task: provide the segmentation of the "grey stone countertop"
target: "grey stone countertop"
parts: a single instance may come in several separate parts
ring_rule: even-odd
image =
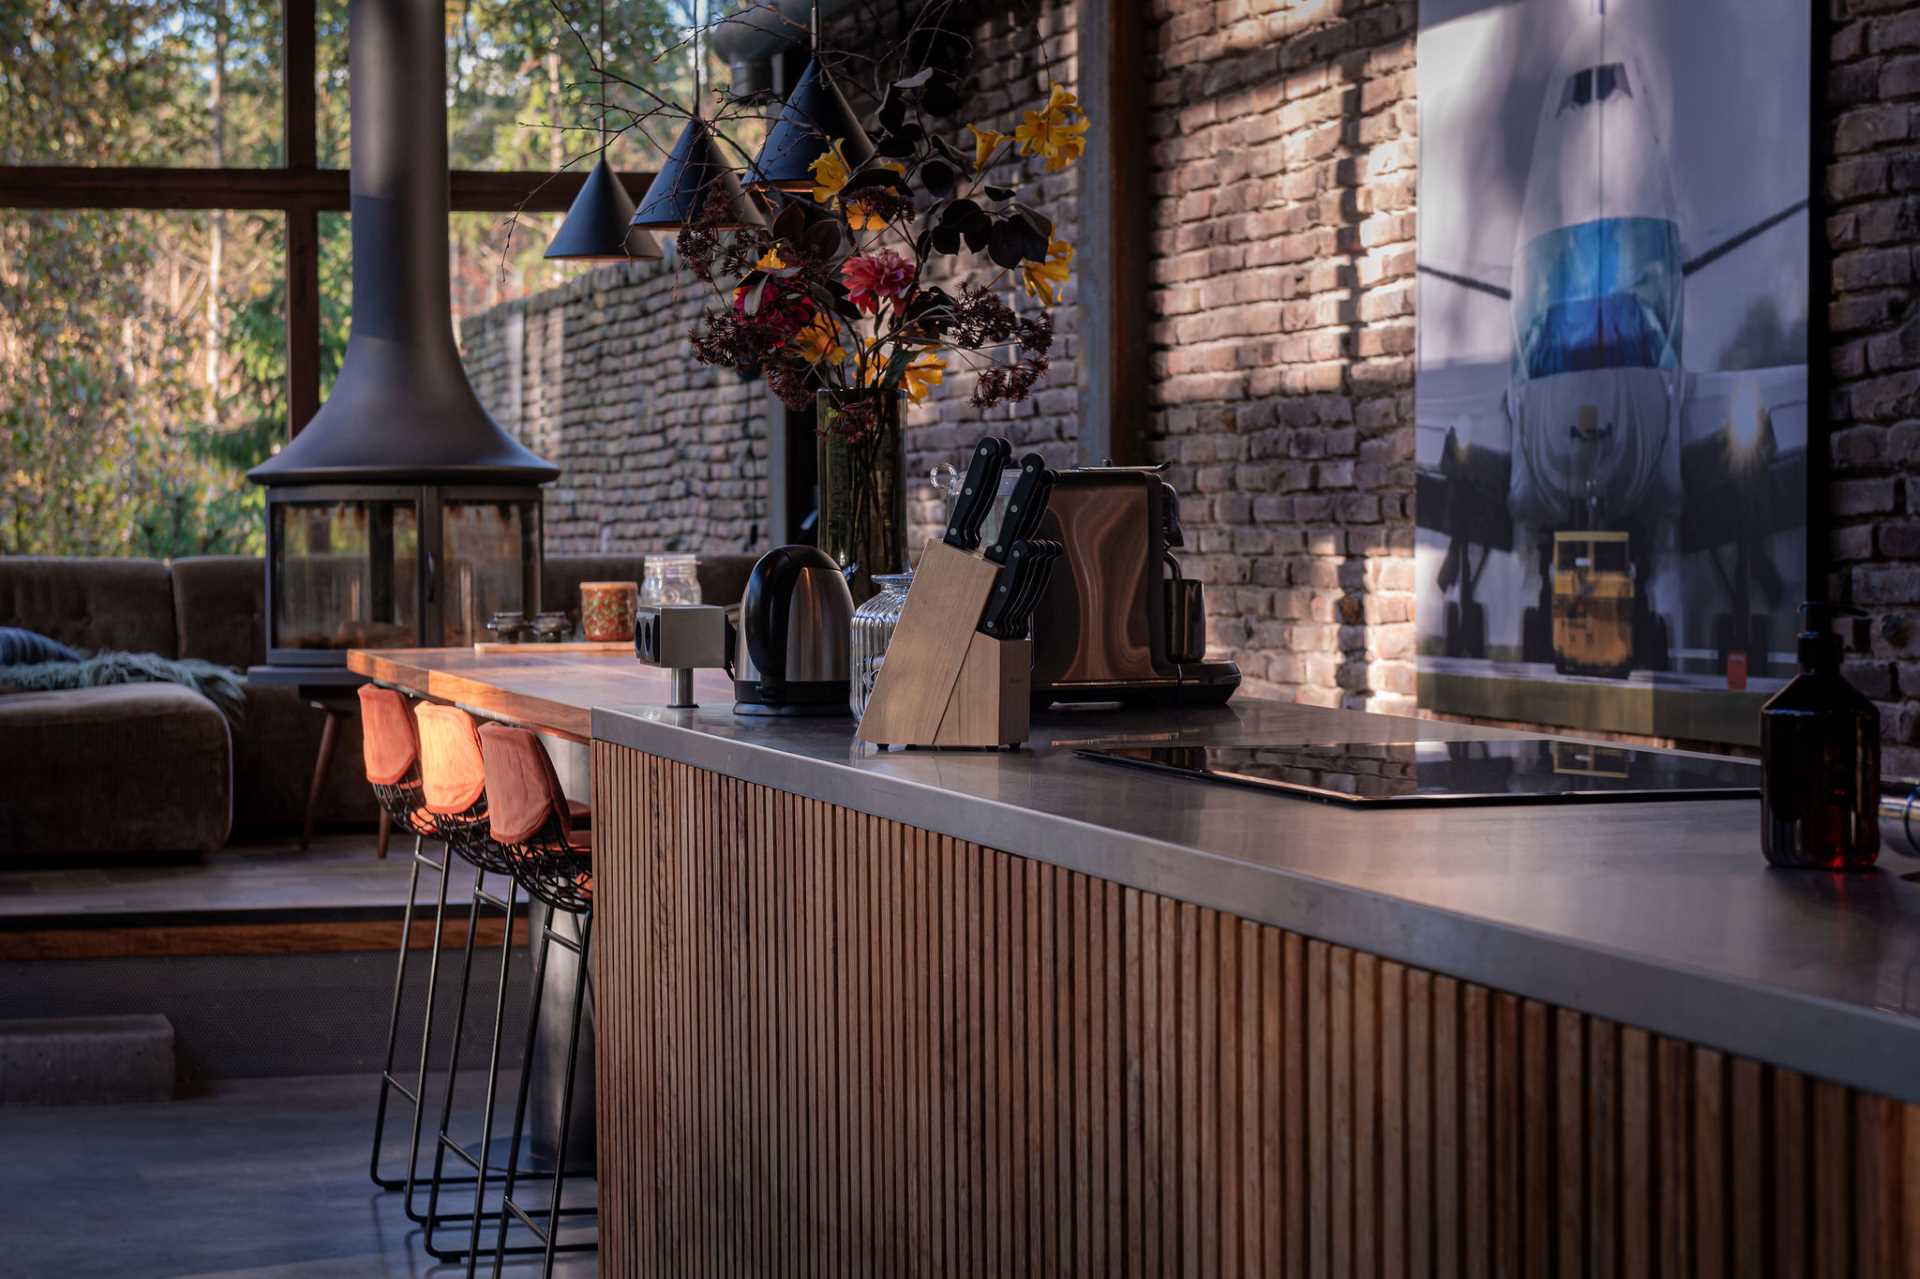
[[[724,704],[676,711],[653,704],[594,708],[594,738],[1007,851],[1456,977],[1909,1101],[1920,1101],[1920,866],[1886,852],[1876,870],[1846,875],[1769,869],[1760,853],[1758,801],[1687,801],[1364,810],[1164,776],[1078,759],[1072,746],[1126,737],[1204,744],[1475,739],[1520,735],[1487,728],[1241,699],[1222,710],[1169,712],[1061,711],[1037,717],[1030,747],[1016,752],[877,751],[852,742],[850,721],[735,717]]]

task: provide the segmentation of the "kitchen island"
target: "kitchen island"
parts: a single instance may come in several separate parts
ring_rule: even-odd
[[[1920,1272],[1920,893],[1900,858],[1853,877],[1768,870],[1758,851],[1758,803],[1733,801],[1358,811],[1102,766],[1073,757],[1072,744],[1117,737],[1204,743],[1496,738],[1498,731],[1243,700],[1218,712],[1048,714],[1021,753],[878,752],[853,745],[848,722],[735,718],[723,702],[679,712],[639,697],[592,703],[602,1274],[822,1273],[1893,1274]]]

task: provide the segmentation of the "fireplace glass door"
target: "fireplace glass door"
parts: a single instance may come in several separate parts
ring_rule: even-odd
[[[440,510],[441,553],[437,575],[437,598],[443,644],[457,646],[487,639],[486,624],[492,615],[502,612],[529,615],[540,607],[536,597],[540,522],[539,498],[524,491],[508,496],[468,495],[445,489]]]
[[[311,490],[276,493],[270,504],[271,649],[298,662],[302,653],[332,654],[348,648],[388,648],[418,645],[421,639],[419,566],[421,535],[419,489],[409,489],[406,496],[340,495]]]

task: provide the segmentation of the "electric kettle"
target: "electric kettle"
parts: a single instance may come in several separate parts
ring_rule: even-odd
[[[813,546],[794,545],[775,548],[759,559],[750,576],[742,602],[738,633],[729,646],[728,670],[735,682],[735,714],[809,716],[849,715],[849,647],[853,600],[842,570],[831,557]]]

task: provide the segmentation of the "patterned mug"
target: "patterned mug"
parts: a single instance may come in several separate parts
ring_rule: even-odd
[[[591,642],[624,642],[633,640],[639,597],[639,586],[634,581],[621,582],[582,582],[581,587],[581,624],[585,639]]]

